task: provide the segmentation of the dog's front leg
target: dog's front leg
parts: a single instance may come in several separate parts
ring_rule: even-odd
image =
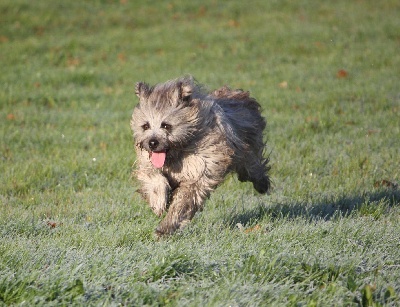
[[[153,211],[157,216],[161,216],[165,211],[167,207],[168,199],[170,190],[170,186],[166,178],[160,174],[154,174],[150,175],[146,174],[142,174],[138,176],[142,183],[141,193],[148,202],[150,206]]]
[[[206,196],[206,193],[202,193],[201,189],[194,184],[193,185],[183,186],[178,187],[174,192],[172,196],[172,200],[167,214],[156,229],[156,235],[161,236],[170,234],[174,233],[178,229],[183,228],[193,217],[197,211],[201,208],[203,200]]]

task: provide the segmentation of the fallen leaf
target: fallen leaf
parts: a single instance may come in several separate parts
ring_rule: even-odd
[[[49,221],[48,220],[46,224],[51,228],[55,228],[57,225],[57,223],[55,222]]]
[[[15,120],[15,115],[11,113],[9,114],[8,114],[6,118],[8,119],[6,120]]]
[[[41,87],[41,83],[39,82],[35,82],[34,85],[36,88],[40,88]]]
[[[112,94],[113,92],[113,88],[109,86],[108,86],[106,87],[105,87],[103,91],[104,91],[105,94]]]
[[[306,117],[305,121],[308,123],[312,122],[314,123],[318,123],[319,121],[320,120],[316,117],[315,117],[310,116]]]
[[[307,126],[313,130],[317,130],[320,129],[321,125],[321,124],[320,120],[316,117],[308,116],[305,120],[307,124]]]
[[[342,108],[338,108],[335,113],[339,115],[343,115],[345,113]]]
[[[197,16],[200,17],[201,17],[205,16],[206,12],[207,12],[207,10],[205,6],[201,6],[198,11],[198,12]]]
[[[318,42],[314,42],[314,45],[318,48],[323,48],[324,46],[325,45],[321,42],[317,41]]]
[[[234,27],[235,28],[239,27],[239,22],[236,20],[229,20],[228,24],[230,27]]]
[[[70,67],[74,67],[79,66],[81,62],[79,58],[71,57],[70,56],[67,60],[67,66]]]
[[[348,77],[348,72],[346,70],[342,69],[340,69],[337,73],[337,75],[336,73],[337,78],[344,78]]]
[[[9,41],[9,39],[5,36],[0,36],[0,43],[5,43]]]
[[[261,229],[261,226],[258,224],[253,227],[251,227],[245,230],[244,232],[247,233],[257,231]]]
[[[34,27],[35,34],[38,36],[42,36],[44,34],[45,28],[42,26],[38,26]]]
[[[100,58],[101,60],[106,61],[108,57],[107,53],[102,53]]]
[[[371,129],[367,131],[367,135],[369,136],[374,134],[379,133],[379,130],[375,130]]]
[[[117,55],[119,61],[123,63],[126,62],[126,55],[123,53],[119,53],[118,56]]]
[[[100,145],[99,145],[102,150],[106,150],[107,148],[107,144],[104,142],[100,142]]]
[[[385,179],[374,182],[374,186],[375,188],[384,187],[395,189],[399,188],[398,187],[398,184]]]
[[[283,81],[277,85],[281,88],[287,88],[288,86],[288,82],[287,81]]]

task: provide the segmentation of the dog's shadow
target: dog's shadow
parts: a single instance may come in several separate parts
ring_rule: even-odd
[[[400,205],[400,189],[386,189],[363,193],[352,196],[332,197],[327,197],[324,199],[310,204],[288,200],[269,203],[260,203],[251,209],[247,210],[246,209],[232,211],[227,217],[226,221],[231,227],[235,227],[239,224],[243,226],[251,225],[267,216],[273,221],[280,218],[294,219],[298,217],[304,218],[310,221],[323,220],[327,221],[338,216],[347,216],[359,212],[363,214],[377,215],[384,214],[384,208],[392,207],[396,205]]]

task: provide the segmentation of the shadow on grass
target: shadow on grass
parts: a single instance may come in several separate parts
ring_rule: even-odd
[[[355,213],[363,215],[370,215],[377,218],[386,212],[389,207],[400,205],[400,190],[388,190],[364,193],[354,196],[332,197],[328,197],[315,203],[306,203],[287,201],[270,204],[261,203],[256,207],[252,209],[240,212],[233,212],[227,218],[226,222],[233,227],[238,223],[244,225],[252,224],[266,216],[268,216],[273,220],[280,218],[293,218],[300,217],[308,219],[311,221],[322,220],[326,221],[339,216],[348,216]]]

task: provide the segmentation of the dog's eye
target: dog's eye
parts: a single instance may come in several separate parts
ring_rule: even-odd
[[[142,125],[142,129],[145,130],[151,129],[150,128],[150,127],[149,123],[144,123],[146,124]]]
[[[168,124],[163,122],[161,125],[161,128],[166,130],[169,131],[171,130],[172,126]]]

